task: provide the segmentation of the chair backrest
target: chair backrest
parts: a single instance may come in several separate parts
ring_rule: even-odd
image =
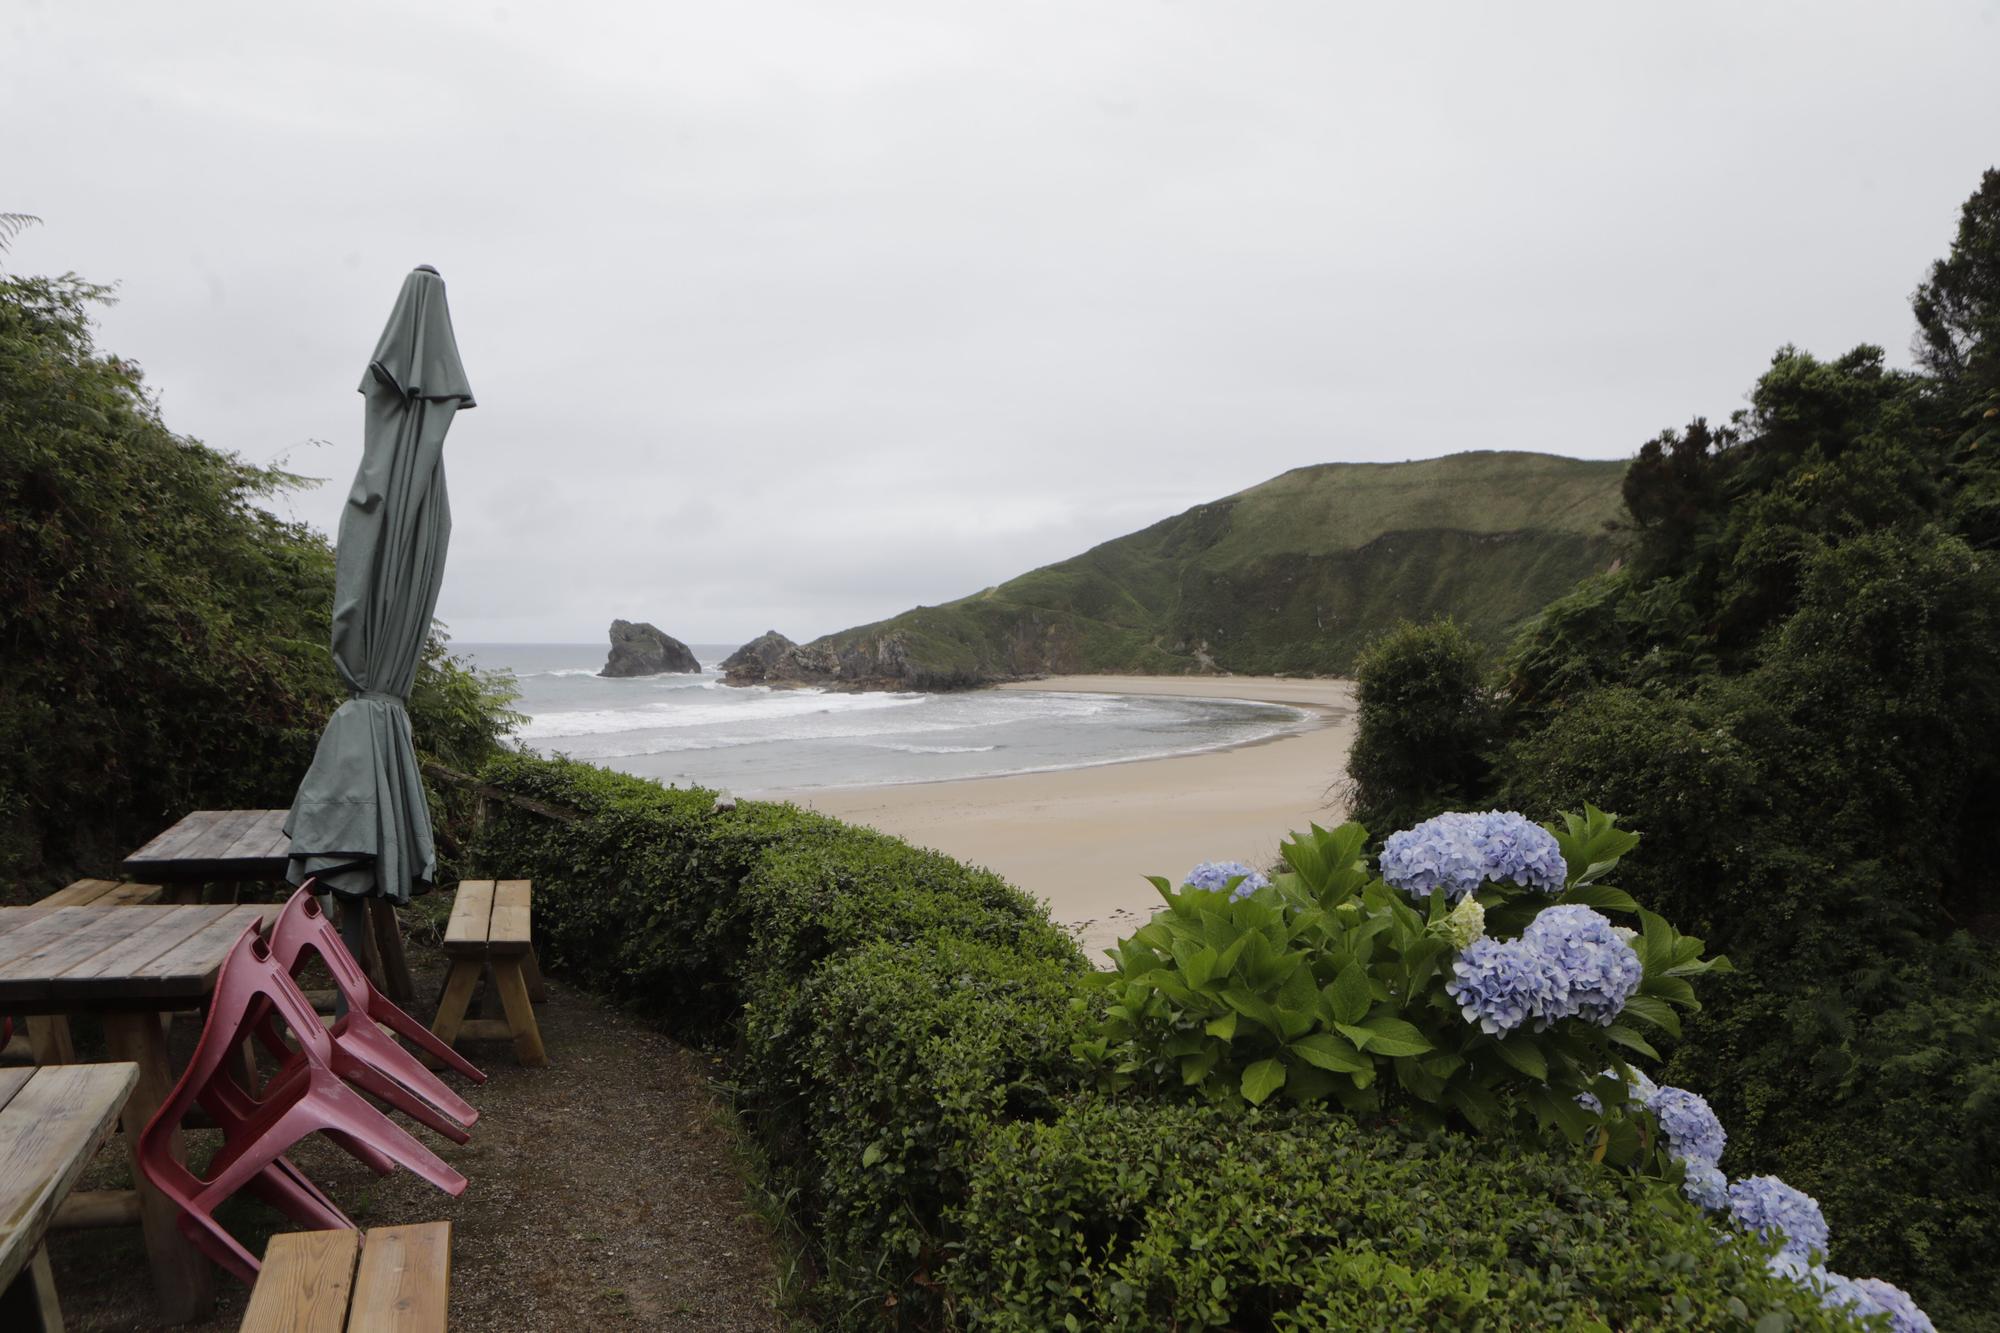
[[[142,1145],[177,1126],[205,1087],[217,1077],[228,1077],[223,1068],[253,1024],[274,1013],[283,1019],[309,1060],[324,1068],[331,1061],[331,1042],[308,999],[277,963],[268,944],[258,936],[255,924],[250,924],[232,946],[221,967],[204,1026],[185,1072],[142,1132]]]
[[[319,956],[344,996],[351,1011],[367,1012],[375,989],[366,972],[346,946],[339,933],[320,905],[314,891],[316,881],[308,878],[287,901],[270,933],[271,951],[278,965],[295,977],[307,949]]]

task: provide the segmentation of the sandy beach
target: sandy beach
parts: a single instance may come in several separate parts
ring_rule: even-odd
[[[1245,677],[1070,676],[1005,687],[1048,691],[1246,699],[1290,705],[1310,714],[1297,730],[1254,744],[1169,758],[960,781],[779,793],[781,797],[990,868],[1048,904],[1052,918],[1073,931],[1093,957],[1140,924],[1160,901],[1145,874],[1176,878],[1201,861],[1235,859],[1262,867],[1273,859],[1284,836],[1314,820],[1326,826],[1343,817],[1336,790],[1353,736],[1352,681]]]

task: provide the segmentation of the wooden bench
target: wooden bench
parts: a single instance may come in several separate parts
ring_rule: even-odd
[[[511,1039],[520,1064],[543,1067],[548,1061],[531,1003],[547,998],[530,936],[531,881],[521,880],[461,882],[444,938],[444,950],[453,961],[432,1031],[448,1044],[461,1039]],[[505,1018],[466,1019],[465,1014],[483,974],[498,997]]]
[[[340,1230],[283,1233],[271,1237],[241,1327],[246,1333],[444,1333],[449,1293],[451,1223],[437,1222],[358,1231]]]
[[[108,906],[132,906],[156,904],[162,900],[163,889],[161,885],[92,878],[78,880],[38,901],[34,906],[56,908],[100,904]],[[61,1015],[30,1016],[26,1022],[26,1052],[10,1047],[5,1053],[10,1056],[23,1055],[39,1065],[70,1064],[75,1062],[75,1051],[67,1018]]]
[[[61,1330],[63,1325],[43,1238],[88,1162],[109,1135],[139,1078],[139,1069],[130,1062],[0,1071],[0,1326],[10,1330]]]

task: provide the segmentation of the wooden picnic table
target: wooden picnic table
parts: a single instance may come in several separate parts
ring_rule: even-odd
[[[136,1065],[136,1082],[120,1117],[137,1192],[107,1191],[90,1203],[97,1218],[140,1222],[159,1300],[169,1322],[186,1322],[205,1312],[213,1296],[211,1263],[176,1228],[177,1205],[149,1185],[137,1162],[140,1133],[175,1084],[160,1014],[200,1006],[212,992],[225,955],[248,925],[273,921],[277,905],[211,905],[143,906],[90,904],[85,906],[0,908],[0,1011],[35,1015],[97,1013],[113,1058]],[[170,1150],[184,1160],[184,1146],[176,1132]]]
[[[176,885],[199,884],[214,881],[284,881],[291,843],[282,828],[289,810],[204,810],[192,812],[127,857],[120,868],[127,879]]]
[[[10,1329],[61,1329],[62,1323],[44,1238],[61,1204],[108,1135],[140,1076],[132,1062],[0,1069],[0,1325]]]
[[[291,842],[282,829],[289,810],[201,810],[190,813],[123,860],[120,871],[129,879],[167,885],[168,901],[199,901],[202,886],[210,882],[286,884]],[[407,1007],[414,1002],[414,989],[394,908],[384,898],[367,899],[373,955],[358,960],[375,976],[380,989],[398,1004]]]

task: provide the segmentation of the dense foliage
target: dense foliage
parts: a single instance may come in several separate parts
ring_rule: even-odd
[[[1723,1240],[1670,1190],[1600,1169],[1582,1153],[1496,1138],[1433,1137],[1391,1116],[1353,1122],[1316,1110],[1189,1109],[1136,1086],[1105,1100],[1078,1049],[1094,1031],[1083,957],[1035,903],[988,873],[791,807],[749,802],[718,810],[710,791],[671,789],[575,763],[511,755],[488,766],[486,781],[534,806],[492,802],[476,850],[485,872],[535,878],[537,939],[547,965],[632,1005],[690,1039],[734,1049],[733,1079],[779,1193],[811,1240],[819,1273],[806,1301],[828,1328],[1424,1327],[1448,1316],[1468,1328],[1847,1327],[1796,1285],[1772,1278],[1755,1242]]]
[[[192,808],[277,806],[288,802],[340,691],[327,653],[334,561],[327,541],[302,526],[278,520],[255,502],[297,480],[217,452],[167,429],[135,366],[95,348],[88,312],[107,292],[72,278],[0,278],[0,883],[8,896],[33,895],[78,870],[103,867]],[[423,753],[462,767],[482,763],[506,728],[504,682],[470,673],[451,659],[440,633],[430,641],[411,704],[414,732]]]
[[[1445,620],[1421,624],[1402,621],[1371,642],[1356,661],[1357,734],[1347,765],[1349,808],[1358,821],[1375,828],[1404,828],[1447,809],[1463,806],[1486,785],[1487,760],[1495,729],[1494,708],[1486,685],[1484,656],[1479,645],[1454,622]]]
[[[1614,1135],[1578,1104],[1584,1093],[1624,1100],[1621,1076],[1599,1081],[1634,1055],[1659,1058],[1637,1024],[1678,1035],[1676,1007],[1699,1008],[1690,980],[1725,965],[1606,881],[1636,839],[1594,809],[1554,836],[1514,814],[1446,815],[1388,839],[1379,876],[1360,857],[1368,835],[1359,823],[1295,836],[1282,850],[1289,869],[1261,887],[1245,876],[1213,888],[1155,882],[1167,905],[1115,951],[1100,1033],[1079,1051],[1104,1067],[1107,1087],[1190,1088],[1210,1100],[1260,1105],[1276,1093],[1301,1104],[1331,1100],[1360,1115],[1389,1109],[1422,1123],[1499,1130],[1513,1106],[1525,1106],[1580,1147],[1599,1139],[1611,1162],[1675,1176],[1662,1143],[1619,1118]],[[1599,909],[1635,916],[1644,931],[1620,933]]]
[[[1722,1239],[1691,1207],[1637,1204],[1610,1173],[1581,1170],[1569,1155],[1518,1143],[1481,1143],[1395,1124],[1364,1124],[1308,1107],[1242,1112],[1219,1106],[1082,1098],[1051,1123],[1018,1123],[1003,1128],[983,1154],[957,1221],[964,1233],[963,1251],[946,1276],[967,1326],[1032,1333],[1055,1329],[1159,1330],[1552,1329],[1591,1330],[1848,1328],[1796,1285],[1768,1273],[1761,1246]]]
[[[1632,892],[1732,956],[1740,971],[1714,986],[1704,1022],[1670,1050],[1675,1081],[1706,1089],[1729,1126],[1732,1168],[1776,1172],[1821,1199],[1833,1224],[1835,1266],[1882,1273],[1910,1287],[1945,1328],[2000,1328],[2000,1273],[1989,1257],[2000,1219],[2000,926],[1989,832],[2000,812],[2000,581],[1995,453],[2000,441],[2000,172],[1989,172],[1966,209],[1955,246],[1917,292],[1919,371],[1897,371],[1866,345],[1831,361],[1782,348],[1751,394],[1750,406],[1721,427],[1700,420],[1645,444],[1624,479],[1630,546],[1625,564],[1553,602],[1510,651],[1491,692],[1500,721],[1487,797],[1524,809],[1557,809],[1591,798],[1647,834],[1649,857],[1626,878]],[[1423,798],[1415,786],[1377,796],[1382,803]]]

